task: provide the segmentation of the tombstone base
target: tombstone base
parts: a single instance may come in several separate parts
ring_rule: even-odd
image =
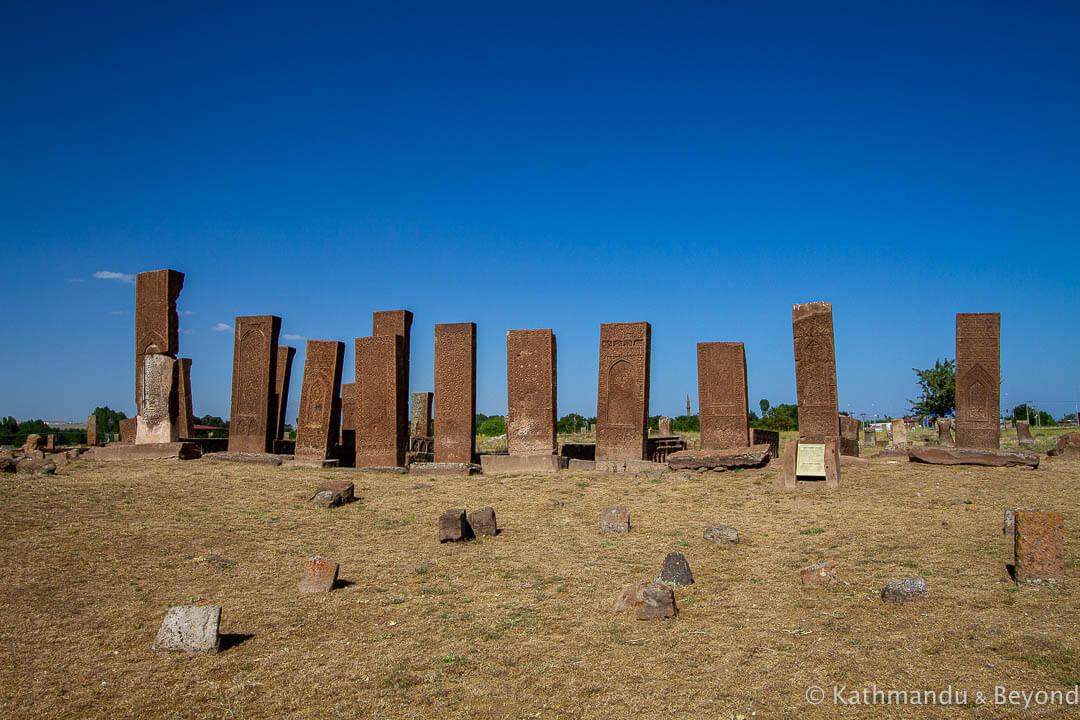
[[[235,452],[222,452],[208,453],[204,456],[209,459],[220,460],[229,462],[233,462],[279,466],[284,462],[285,457],[268,453],[257,453]]]
[[[295,458],[291,460],[285,460],[282,464],[287,467],[333,468],[339,467],[339,459],[325,459]]]
[[[185,442],[164,443],[124,444],[120,443],[91,448],[87,452],[87,457],[103,460],[157,459],[164,459],[177,458],[182,460],[197,459],[202,457],[202,452],[198,444]]]
[[[841,462],[839,452],[839,442],[835,440],[825,440],[824,445],[823,470],[824,474],[820,476],[797,475],[798,453],[799,442],[790,442],[784,447],[783,454],[782,473],[777,477],[776,486],[777,490],[793,491],[806,486],[819,486],[822,480],[827,489],[838,489],[839,485]]]
[[[768,464],[772,456],[770,444],[763,444],[744,448],[705,450],[685,450],[668,455],[667,462],[670,468],[674,470],[725,470],[741,468],[759,468]]]
[[[609,473],[637,473],[654,474],[659,475],[668,469],[667,463],[654,462],[646,460],[637,460],[630,459],[626,460],[596,460],[594,469]]]
[[[482,472],[481,466],[470,463],[442,463],[435,462],[431,463],[419,463],[413,464],[409,467],[408,472],[419,474],[440,475],[469,475],[478,474]]]
[[[551,454],[543,455],[480,455],[483,474],[543,472],[555,472],[569,467],[569,458]]]

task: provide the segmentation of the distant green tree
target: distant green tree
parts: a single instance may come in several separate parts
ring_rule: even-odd
[[[953,412],[955,408],[955,362],[945,357],[944,361],[937,360],[934,367],[922,370],[914,368],[921,391],[921,395],[918,401],[910,400],[912,414],[921,417],[935,418],[947,415]]]
[[[763,416],[767,414],[770,408],[770,403],[767,399],[763,398],[759,401],[759,405],[762,415]]]
[[[571,413],[560,418],[557,424],[557,432],[563,434],[571,434],[583,431],[587,421],[583,416],[575,413]]]
[[[672,419],[672,430],[675,432],[699,432],[700,428],[699,419],[699,415],[681,415]]]
[[[766,399],[762,403],[769,406],[768,410],[763,412],[761,417],[752,416],[750,422],[751,427],[781,431],[798,429],[798,422],[797,405],[781,404],[774,406],[769,405]]]
[[[208,414],[201,417],[194,417],[194,424],[212,427],[228,427],[228,423],[220,417],[214,416]]]
[[[98,432],[118,434],[120,430],[120,420],[126,419],[126,415],[122,412],[113,410],[107,406],[94,408],[93,415],[97,417]]]
[[[1049,413],[1030,407],[1026,403],[1018,406],[1013,409],[1012,418],[1014,421],[1029,421],[1031,426],[1052,426],[1057,424]]]
[[[505,417],[500,415],[486,417],[479,425],[477,431],[479,435],[487,437],[492,437],[506,434]]]
[[[1077,417],[1076,413],[1071,413],[1063,416],[1060,421],[1061,424],[1076,424],[1077,420]]]

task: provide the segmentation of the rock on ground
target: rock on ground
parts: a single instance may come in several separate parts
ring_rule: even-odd
[[[216,653],[220,647],[219,627],[222,607],[217,605],[202,606],[185,605],[171,607],[164,618],[152,650],[161,652]]]
[[[662,569],[657,581],[659,583],[676,586],[683,586],[691,584],[694,582],[693,576],[689,565],[685,557],[682,553],[673,552],[666,555],[663,564]]]
[[[670,468],[674,470],[713,470],[720,471],[741,468],[759,468],[768,464],[771,458],[770,445],[762,444],[744,448],[713,450],[686,450],[675,452],[668,456],[667,461]]]
[[[924,579],[920,577],[907,578],[890,580],[881,590],[881,599],[887,603],[895,603],[928,600],[929,596],[927,585]]]
[[[706,527],[703,534],[705,540],[714,542],[721,545],[732,543],[739,543],[740,540],[738,532],[735,528],[724,525]]]
[[[909,448],[907,452],[909,461],[945,465],[971,465],[995,467],[1004,467],[1027,466],[1034,469],[1038,467],[1040,460],[1039,456],[1032,452],[1021,450],[996,450],[965,448],[954,448],[922,446]]]

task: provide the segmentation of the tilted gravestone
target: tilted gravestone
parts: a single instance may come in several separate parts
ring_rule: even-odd
[[[335,406],[339,394],[344,354],[344,342],[308,340],[306,346],[299,415],[296,438],[295,455],[297,459],[324,460],[328,458],[339,435],[337,424],[339,419]]]

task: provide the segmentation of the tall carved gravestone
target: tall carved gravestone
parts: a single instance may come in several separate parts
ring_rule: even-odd
[[[354,411],[355,445],[355,467],[375,467],[404,466],[408,442],[407,427],[408,401],[404,391],[405,376],[404,337],[394,334],[355,339],[355,406]]]
[[[432,410],[433,392],[412,392],[411,396],[410,415],[410,437],[430,437],[432,433]]]
[[[293,360],[297,349],[289,346],[278,346],[277,353],[273,404],[275,408],[274,415],[275,425],[273,431],[275,440],[284,439],[288,398],[290,387],[291,372]]]
[[[958,447],[998,449],[1000,441],[999,417],[1000,393],[1000,313],[956,313],[956,380],[955,443]]]
[[[596,437],[596,460],[642,460],[646,458],[650,371],[651,327],[648,322],[602,323],[600,341]]]
[[[194,430],[193,404],[191,390],[190,372],[192,360],[188,358],[177,358],[178,397],[178,416],[177,420],[179,439],[190,439],[195,437]]]
[[[434,393],[436,399],[434,413],[435,432],[434,443],[434,460],[438,463],[473,463],[475,454],[476,362],[476,323],[436,324],[434,330]]]
[[[141,411],[140,406],[143,397],[142,386],[145,373],[144,356],[160,354],[175,357],[179,351],[179,325],[176,302],[184,283],[184,273],[169,269],[138,273],[136,277],[135,352],[135,390],[137,414]]]
[[[826,301],[792,305],[793,333],[799,424],[799,439],[797,443],[789,443],[784,449],[784,472],[781,477],[784,489],[794,489],[798,478],[824,479],[828,487],[833,488],[839,485],[839,458],[840,430],[838,409],[832,310],[832,305]]]
[[[144,371],[142,386],[143,395],[139,405],[141,409],[137,417],[135,444],[165,443],[176,442],[179,438],[177,419],[179,402],[178,395],[178,363],[176,359],[167,355],[150,354],[143,357]]]
[[[99,444],[97,415],[90,415],[87,419],[87,445],[91,446],[95,446]]]
[[[341,387],[340,416],[342,454],[344,458],[355,458],[355,419],[356,397],[356,383],[343,383]]]
[[[859,419],[844,415],[839,415],[840,442],[839,449],[841,455],[857,457],[859,454]]]
[[[228,447],[231,452],[265,453],[272,451],[277,425],[277,406],[274,389],[281,317],[267,316],[236,317],[234,336],[234,354],[231,410]]]
[[[295,450],[296,459],[324,460],[330,457],[330,453],[339,436],[337,422],[336,403],[340,391],[344,350],[344,342],[308,340],[306,349]]]
[[[555,337],[551,329],[507,330],[507,358],[508,404],[507,436],[508,452],[511,456],[550,455],[557,451],[556,429],[557,415],[557,353]]]
[[[406,408],[406,414],[402,415],[399,420],[404,426],[402,431],[407,439],[410,435],[408,409],[408,405],[410,397],[409,390],[411,346],[411,328],[413,321],[413,312],[406,310],[391,310],[387,311],[374,311],[372,317],[372,336],[399,335],[403,338],[403,381],[399,390],[403,395]]]
[[[749,419],[747,381],[747,370],[744,344],[739,342],[699,342],[697,346],[699,389],[700,447],[705,450],[749,447]]]

